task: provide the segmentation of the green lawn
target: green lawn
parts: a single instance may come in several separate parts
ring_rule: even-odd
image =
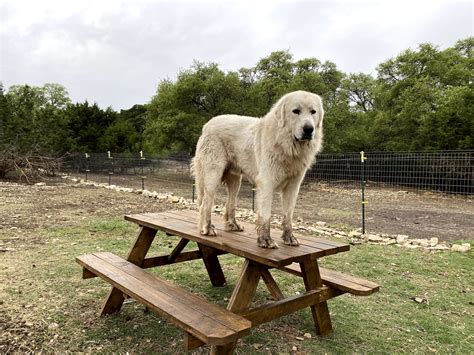
[[[366,244],[352,247],[350,252],[322,258],[321,265],[375,281],[381,285],[381,291],[368,297],[341,296],[329,301],[334,330],[330,336],[323,338],[316,337],[309,309],[261,326],[240,342],[235,353],[289,353],[295,345],[302,353],[458,353],[463,354],[474,353],[474,260],[472,252],[465,254],[448,252],[436,253]],[[142,305],[129,301],[119,314],[103,318],[98,317],[98,312],[110,286],[98,278],[81,280],[81,268],[74,261],[75,256],[96,251],[112,251],[124,258],[138,231],[134,224],[118,219],[102,219],[75,227],[40,229],[36,241],[13,252],[2,253],[0,257],[1,288],[0,315],[3,335],[1,339],[2,350],[57,352],[183,353],[181,331],[152,313],[145,313]],[[242,265],[242,259],[226,255],[220,258],[228,283],[224,288],[213,288],[207,278],[207,274],[201,261],[194,261],[160,268],[154,272],[225,307]],[[305,290],[301,279],[275,270],[274,275],[286,296]],[[163,254],[169,252],[173,246],[168,236],[160,235],[153,246],[152,254]],[[265,302],[270,297],[262,282],[258,289],[256,303]],[[309,332],[313,338],[300,341],[295,338]],[[423,299],[421,303],[414,302],[413,297]]]

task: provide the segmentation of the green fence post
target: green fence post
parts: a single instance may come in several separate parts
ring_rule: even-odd
[[[362,234],[365,234],[365,206],[368,202],[365,198],[365,161],[368,157],[365,157],[364,151],[360,151],[361,163],[361,196],[362,216]]]

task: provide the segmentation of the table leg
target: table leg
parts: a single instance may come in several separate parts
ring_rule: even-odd
[[[246,259],[244,263],[243,269],[236,285],[231,296],[227,309],[235,313],[241,312],[247,310],[255,294],[258,284],[261,275],[259,266],[256,265],[247,259]]]
[[[213,286],[217,287],[225,285],[226,281],[224,274],[217,256],[216,250],[212,248],[208,247],[204,245],[198,244],[199,249],[202,254],[203,261],[207,270],[210,280]]]
[[[325,335],[329,334],[332,330],[332,326],[328,308],[326,300],[311,307],[311,311],[316,328],[316,333],[319,335]],[[303,278],[306,290],[313,290],[318,288],[322,286],[322,282],[317,261],[313,260],[309,260],[301,263],[300,264]]]
[[[136,239],[134,244],[130,250],[128,255],[127,260],[136,265],[142,267],[143,265],[143,261],[152,243],[157,232],[156,230],[146,227],[142,227]],[[103,306],[101,313],[102,316],[114,313],[120,310],[122,306],[124,301],[124,297],[122,292],[113,286]]]
[[[235,313],[238,313],[248,309],[251,302],[255,294],[261,275],[259,267],[246,259],[244,263],[243,269],[236,285],[231,296],[227,309]],[[211,354],[232,354],[237,342],[232,343],[221,346],[213,346],[211,349]]]

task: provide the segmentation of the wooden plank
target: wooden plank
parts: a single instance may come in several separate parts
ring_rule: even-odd
[[[110,253],[95,253],[97,254],[78,257],[77,261],[82,265],[111,283],[118,289],[151,308],[164,317],[170,320],[203,341],[210,344],[223,345],[235,340],[241,336],[249,332],[250,322],[222,309],[217,306],[189,293],[166,281],[160,280],[136,266]]]
[[[299,261],[310,258],[312,259],[332,253],[339,252],[337,247],[325,249],[308,248],[304,246],[294,247],[283,245],[278,249],[264,249],[257,246],[256,239],[256,234],[251,234],[243,232],[227,232],[223,230],[219,230],[219,236],[215,237],[201,236],[198,232],[194,223],[185,217],[178,218],[177,216],[164,213],[152,214],[125,216],[126,220],[153,228],[156,228],[172,234],[177,234],[185,238],[197,241],[198,243],[229,252],[255,261],[273,267],[283,266],[295,261]]]
[[[154,229],[143,227],[137,237],[135,242],[129,252],[127,258],[128,261],[138,266],[142,266],[143,261],[156,235],[157,231]]]
[[[215,237],[201,236],[196,231],[196,226],[188,221],[182,221],[163,216],[135,215],[133,216],[125,216],[126,220],[130,221],[153,228],[173,233],[194,241],[198,243],[234,254],[245,258],[247,256],[257,261],[274,267],[286,265],[299,258],[290,258],[286,255],[271,253],[276,250],[272,250],[259,248],[256,243],[249,243],[244,239],[234,235],[222,235]]]
[[[300,295],[296,295],[277,301],[269,303],[257,308],[240,312],[238,313],[252,322],[252,327],[255,327],[259,325],[289,314],[324,301],[337,296],[341,293],[337,290],[331,289],[325,286],[318,289],[308,291]]]
[[[272,296],[275,300],[280,300],[284,299],[284,295],[275,281],[273,277],[267,268],[261,267],[260,270],[261,275],[266,285]]]
[[[102,252],[98,253],[93,253],[107,262],[123,270],[132,276],[139,278],[153,285],[157,283],[166,285],[167,290],[174,293],[176,298],[180,303],[187,304],[194,303],[196,299],[202,301],[191,306],[197,309],[204,313],[211,307],[214,313],[219,320],[227,319],[225,317],[230,317],[226,324],[232,328],[232,329],[239,330],[243,325],[237,322],[235,328],[233,324],[236,321],[232,314],[214,304],[210,303],[206,300],[195,295],[187,292],[178,286],[165,280],[160,279],[153,275],[138,268],[110,252]]]
[[[328,244],[310,241],[309,243],[305,238],[298,248],[280,243],[280,249],[284,249],[288,252],[292,253],[296,252],[296,255],[300,255],[303,253],[311,254],[316,253],[323,255],[327,255],[337,253],[341,244],[337,245]],[[196,212],[188,210],[181,210],[179,211],[171,211],[160,213],[180,220],[189,221],[196,224],[199,218]],[[227,233],[231,233],[243,237],[248,238],[250,242],[256,243],[257,237],[255,231],[255,225],[245,222],[238,221],[244,227],[244,231],[227,231]],[[224,229],[224,221],[222,216],[213,216],[213,221],[216,226],[222,225],[222,227],[216,230],[223,231]],[[272,228],[271,233],[277,241],[282,232],[283,231]]]
[[[135,265],[142,266],[145,257],[156,235],[157,231],[153,229],[143,226],[140,230],[135,242],[130,250],[128,255],[127,260]],[[123,294],[116,289],[112,288],[109,293],[103,305],[101,312],[102,316],[114,313],[119,311],[123,305],[124,299]]]
[[[211,347],[211,351],[210,354],[213,355],[229,355],[233,354],[234,350],[236,344],[234,343],[230,343],[232,344],[228,344],[219,346],[215,346]]]
[[[195,240],[199,243],[208,245],[219,249],[230,248],[230,252],[234,254],[237,252],[246,252],[250,255],[252,255],[254,260],[261,263],[265,261],[265,259],[274,261],[280,264],[282,260],[299,260],[302,256],[310,258],[315,251],[314,249],[298,248],[283,245],[278,249],[271,250],[258,247],[257,242],[257,237],[256,233],[244,232],[235,232],[225,231],[224,228],[215,228],[219,235],[215,237],[201,236],[196,227],[197,219],[185,216],[180,216],[171,212],[164,212],[157,214],[152,214],[140,215],[145,218],[150,222],[156,221],[155,227],[177,225],[183,226],[186,230],[187,235]],[[323,254],[323,250],[318,250],[317,253]],[[212,245],[208,244],[213,242],[217,244]],[[261,258],[262,254],[267,258]],[[240,255],[244,257],[246,254]],[[167,219],[164,222],[163,218]],[[288,262],[283,263],[288,265]]]
[[[87,279],[96,277],[98,276],[94,274],[88,270],[84,268],[83,271],[82,279],[83,277],[83,279]]]
[[[379,291],[379,285],[371,281],[349,275],[329,269],[319,267],[320,273],[323,283],[327,285],[345,292],[360,296],[367,296],[378,291]],[[301,270],[299,264],[293,263],[280,269],[299,276],[302,276]]]
[[[168,257],[168,259],[169,263],[173,263],[177,256],[179,255],[189,242],[189,240],[184,238],[182,238],[178,243],[176,247],[173,250]]]
[[[269,250],[257,246],[257,236],[255,232],[250,232],[256,227],[252,225],[253,228],[245,228],[248,230],[239,232],[235,231],[226,231],[224,228],[224,223],[222,218],[218,216],[212,216],[221,222],[221,228],[217,225],[216,231],[218,232],[218,236],[225,238],[229,241],[229,246],[237,242],[240,245],[245,245],[257,254]],[[268,253],[271,257],[276,257],[280,259],[284,259],[294,257],[299,257],[302,255],[309,257],[316,253],[323,255],[326,251],[321,249],[309,248],[303,245],[300,249],[282,244],[279,249],[269,251],[274,253]],[[156,214],[146,214],[153,217],[158,216],[165,216],[169,218],[173,221],[179,221],[187,223],[191,226],[192,233],[199,237],[202,237],[195,226],[197,223],[198,218],[195,213],[189,214],[190,211],[183,210],[182,215],[178,214],[182,211],[173,212],[173,211]]]
[[[169,255],[158,256],[154,257],[145,258],[142,266],[144,269],[149,268],[173,264],[187,261],[194,260],[202,258],[202,253],[198,250],[193,250],[195,251],[183,252],[175,257],[171,263],[169,259]]]
[[[199,250],[201,251],[202,257],[212,285],[215,287],[225,286],[226,280],[219,261],[217,257],[216,249],[211,248],[201,244],[198,244]]]
[[[235,313],[245,311],[249,306],[255,294],[258,284],[261,275],[260,272],[259,266],[254,264],[247,258],[244,262],[243,268],[239,278],[231,296],[227,309]]]
[[[115,286],[114,288],[128,294],[148,307],[154,310],[160,315],[176,324],[187,331],[191,332],[205,342],[209,341],[206,333],[210,333],[210,329],[204,328],[204,330],[199,328],[200,323],[206,323],[207,320],[205,316],[197,317],[191,314],[190,310],[184,308],[187,312],[182,314],[180,309],[184,309],[180,306],[166,293],[151,289],[147,285],[140,281],[129,277],[126,273],[114,267],[93,255],[82,256],[79,262],[83,262],[85,266],[91,268],[104,279]]]
[[[371,281],[349,275],[329,269],[324,268],[320,268],[321,272],[321,277],[323,278],[323,282],[333,287],[338,288],[345,291],[355,295],[366,296],[379,291],[379,285]]]
[[[185,332],[184,339],[185,350],[186,352],[190,352],[192,350],[202,346],[206,344],[199,339],[193,336],[192,334]]]
[[[311,310],[316,329],[316,333],[323,336],[329,334],[332,330],[332,326],[328,308],[326,300],[315,305],[311,305]],[[317,262],[311,261],[301,262],[300,265],[305,286],[307,291],[312,290],[318,289],[322,287],[322,282],[319,271],[318,267]]]
[[[313,237],[295,233],[295,237],[300,241],[300,246],[305,246],[317,249],[328,251],[327,256],[334,253],[348,251],[351,247],[347,244]],[[184,217],[197,223],[199,217],[197,211],[185,210],[180,210],[178,211],[171,211],[165,212],[166,214]],[[241,224],[247,232],[232,232],[238,234],[248,236],[248,232],[255,230],[255,225],[244,221],[239,221],[239,224]],[[223,216],[213,215],[213,219],[217,220],[217,223],[224,225]],[[271,232],[273,236],[277,235],[277,236],[281,235],[282,231],[278,229],[272,228]],[[291,248],[293,247],[289,246],[287,247]]]

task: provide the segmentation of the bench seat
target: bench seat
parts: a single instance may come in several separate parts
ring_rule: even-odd
[[[359,296],[367,296],[378,291],[379,289],[379,285],[373,282],[360,278],[349,275],[329,269],[320,267],[320,271],[322,282],[326,285],[344,292],[350,293]],[[298,276],[302,276],[300,265],[297,263],[293,263],[279,269],[287,271]]]
[[[125,294],[143,304],[185,331],[205,343],[218,346],[231,343],[250,332],[251,322],[244,318],[222,308],[186,291],[170,282],[160,279],[137,266],[109,252],[99,252],[77,257],[76,261],[88,271],[104,279]]]

